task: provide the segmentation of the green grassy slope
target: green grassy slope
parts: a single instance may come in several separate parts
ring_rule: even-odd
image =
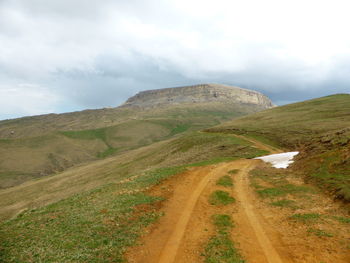
[[[30,179],[37,178],[57,173],[80,163],[84,163],[103,158],[164,140],[185,132],[203,129],[251,112],[259,110],[250,105],[236,105],[221,103],[199,103],[193,104],[174,105],[170,107],[164,107],[145,110],[120,108],[97,110],[91,110],[74,113],[54,115],[47,115],[11,120],[0,122],[0,189],[20,184]]]
[[[102,160],[96,161],[84,166],[73,168],[57,175],[25,183],[21,185],[0,191],[0,219],[7,219],[21,212],[16,218],[0,223],[0,262],[124,262],[123,254],[127,246],[135,245],[138,236],[143,233],[144,227],[153,222],[162,215],[156,209],[162,198],[148,195],[143,191],[174,174],[180,173],[194,166],[210,164],[238,158],[249,158],[267,153],[251,146],[250,142],[228,135],[193,132],[178,137],[157,143]]]
[[[346,94],[339,94],[274,108],[240,118],[209,130],[213,132],[244,134],[272,144],[278,145],[287,149],[300,150],[301,154],[297,156],[297,161],[293,167],[297,171],[303,171],[307,180],[315,182],[320,187],[330,192],[336,197],[350,202],[350,95]]]
[[[191,163],[192,166],[199,165],[204,165],[227,160],[243,157],[249,158],[259,155],[266,153],[265,152],[252,147],[250,143],[241,139],[233,137],[229,135],[215,134],[209,134],[198,132],[193,132],[185,135],[126,152],[106,159],[95,161],[85,165],[81,165],[55,175],[27,182],[12,188],[0,190],[0,219],[10,217],[23,209],[45,204],[65,198],[73,194],[92,189],[101,185],[123,179],[141,171],[157,168],[169,167],[185,165]]]

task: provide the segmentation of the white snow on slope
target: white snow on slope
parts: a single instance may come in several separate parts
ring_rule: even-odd
[[[299,152],[295,151],[297,152],[288,152],[284,153],[276,154],[269,155],[255,158],[253,159],[260,159],[264,161],[265,162],[271,163],[273,167],[278,168],[287,168],[289,165],[290,164],[294,162],[293,159],[295,155],[299,154]]]

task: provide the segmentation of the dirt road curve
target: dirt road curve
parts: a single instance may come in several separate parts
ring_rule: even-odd
[[[266,223],[262,223],[254,208],[254,200],[250,198],[251,192],[247,178],[249,172],[260,161],[254,160],[240,160],[211,166],[195,168],[183,174],[170,179],[165,184],[154,190],[154,194],[170,195],[163,208],[165,215],[159,221],[142,240],[143,244],[140,248],[134,248],[127,253],[128,262],[147,263],[201,262],[203,259],[200,255],[203,250],[203,246],[213,232],[213,227],[211,221],[211,216],[216,213],[225,213],[234,214],[234,218],[237,224],[237,230],[244,235],[232,237],[239,240],[244,255],[248,262],[271,263],[292,262],[284,255],[282,259],[279,253],[279,244],[274,244],[278,239],[270,240],[269,236],[277,236]],[[218,178],[226,174],[233,169],[240,169],[239,173],[234,175],[235,187],[230,192],[237,200],[236,205],[223,208],[214,207],[208,203],[208,197],[211,192],[220,188],[215,183]],[[276,151],[264,145],[264,149],[274,152]]]
[[[134,248],[128,256],[130,262],[154,263],[193,262],[199,262],[203,244],[211,233],[211,227],[210,216],[218,212],[217,208],[208,204],[208,195],[218,187],[215,184],[216,179],[223,175],[226,175],[229,170],[234,169],[242,169],[235,179],[236,185],[233,194],[237,200],[235,218],[237,218],[237,229],[248,235],[239,241],[242,246],[242,250],[246,251],[245,256],[249,262],[270,263],[291,262],[287,257],[282,260],[277,248],[281,245],[269,239],[269,235],[277,235],[270,229],[266,229],[266,225],[261,223],[260,218],[255,212],[253,200],[248,196],[250,193],[247,178],[247,174],[255,165],[259,161],[249,160],[240,160],[232,162],[220,164],[215,167],[201,167],[188,172],[181,177],[174,179],[178,182],[168,182],[169,186],[163,186],[163,188],[173,186],[171,197],[163,209],[165,215],[154,229],[152,229],[150,234],[145,236],[143,241],[144,245],[137,249]]]

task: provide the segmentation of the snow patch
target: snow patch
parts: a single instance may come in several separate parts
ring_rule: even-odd
[[[287,168],[289,165],[290,164],[294,162],[293,159],[293,157],[300,153],[296,151],[297,152],[290,152],[275,154],[265,156],[254,158],[255,159],[259,159],[264,161],[265,162],[271,163],[273,167],[278,168]]]

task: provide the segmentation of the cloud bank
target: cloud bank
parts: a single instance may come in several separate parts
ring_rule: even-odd
[[[61,112],[108,106],[116,106],[138,91],[200,83],[210,83],[215,82],[235,85],[260,91],[271,97],[275,103],[280,104],[336,93],[348,93],[350,81],[350,36],[347,32],[350,21],[348,1],[335,0],[331,1],[285,1],[269,0],[265,1],[251,0],[243,1],[221,0],[216,1],[198,0],[143,1],[139,0],[120,1],[74,0],[0,0],[0,119],[53,112]]]

